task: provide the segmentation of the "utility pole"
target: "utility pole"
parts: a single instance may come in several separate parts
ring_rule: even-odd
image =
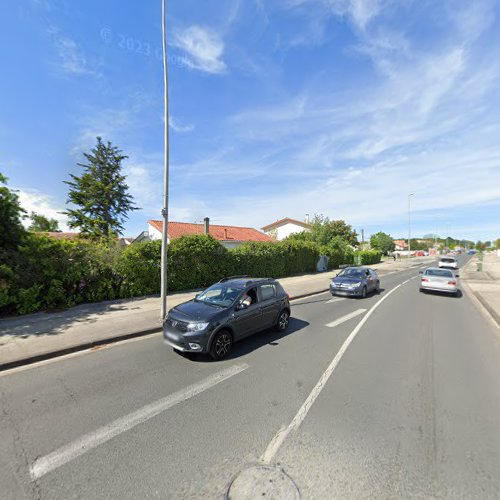
[[[410,202],[411,196],[415,195],[413,194],[415,193],[411,193],[409,194],[408,195],[408,265],[410,264],[411,244],[411,219]]]
[[[164,100],[164,182],[163,207],[161,212],[163,219],[162,244],[161,249],[161,320],[165,319],[167,312],[167,275],[168,233],[169,178],[169,106],[168,83],[167,46],[166,19],[166,0],[162,0],[162,38],[163,60]]]

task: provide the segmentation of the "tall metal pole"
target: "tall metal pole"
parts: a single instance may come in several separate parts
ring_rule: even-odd
[[[410,200],[414,193],[410,193],[412,194],[408,194],[408,266],[410,262],[411,246],[411,223]]]
[[[167,46],[166,21],[166,0],[162,0],[162,37],[163,59],[164,97],[164,182],[163,207],[161,212],[163,219],[162,244],[161,249],[161,320],[163,321],[167,312],[167,263],[168,241],[168,212],[169,190],[169,116],[168,81]]]

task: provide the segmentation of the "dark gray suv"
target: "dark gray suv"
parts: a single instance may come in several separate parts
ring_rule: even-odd
[[[228,354],[234,342],[273,326],[280,331],[285,331],[288,327],[291,309],[288,296],[280,284],[272,278],[252,278],[245,276],[239,276],[224,279],[197,295],[194,299],[172,308],[164,321],[163,330],[165,342],[176,350],[183,352],[198,353],[209,353],[213,359],[221,359]]]

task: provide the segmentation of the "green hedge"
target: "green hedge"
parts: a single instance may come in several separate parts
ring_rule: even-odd
[[[378,263],[381,261],[382,253],[378,250],[365,250],[363,251],[356,252],[354,259],[355,263],[359,263],[361,265],[368,265]]]
[[[321,254],[325,255],[329,258],[328,265],[328,269],[336,269],[343,265],[352,265],[354,262],[354,253],[351,246],[344,240],[339,237],[334,237],[328,245],[320,246]]]
[[[160,241],[145,242],[122,249],[114,245],[97,244],[82,240],[73,241],[52,239],[45,236],[29,235],[17,251],[11,254],[5,263],[0,264],[0,315],[25,314],[43,310],[61,309],[83,303],[158,294],[160,290],[160,265],[161,245]],[[314,271],[321,251],[315,243],[304,241],[289,241],[273,243],[248,243],[234,249],[228,250],[212,237],[204,235],[192,235],[173,240],[169,246],[168,259],[168,291],[175,291],[205,287],[225,276],[239,274],[258,276],[280,277]]]

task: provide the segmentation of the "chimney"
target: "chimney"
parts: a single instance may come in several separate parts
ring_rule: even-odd
[[[225,241],[226,240],[228,240],[228,235],[227,228],[224,228]]]
[[[308,213],[307,212],[305,221],[308,225],[310,222],[310,218]]]
[[[208,235],[209,233],[210,221],[209,217],[205,217],[204,220],[204,233]]]

